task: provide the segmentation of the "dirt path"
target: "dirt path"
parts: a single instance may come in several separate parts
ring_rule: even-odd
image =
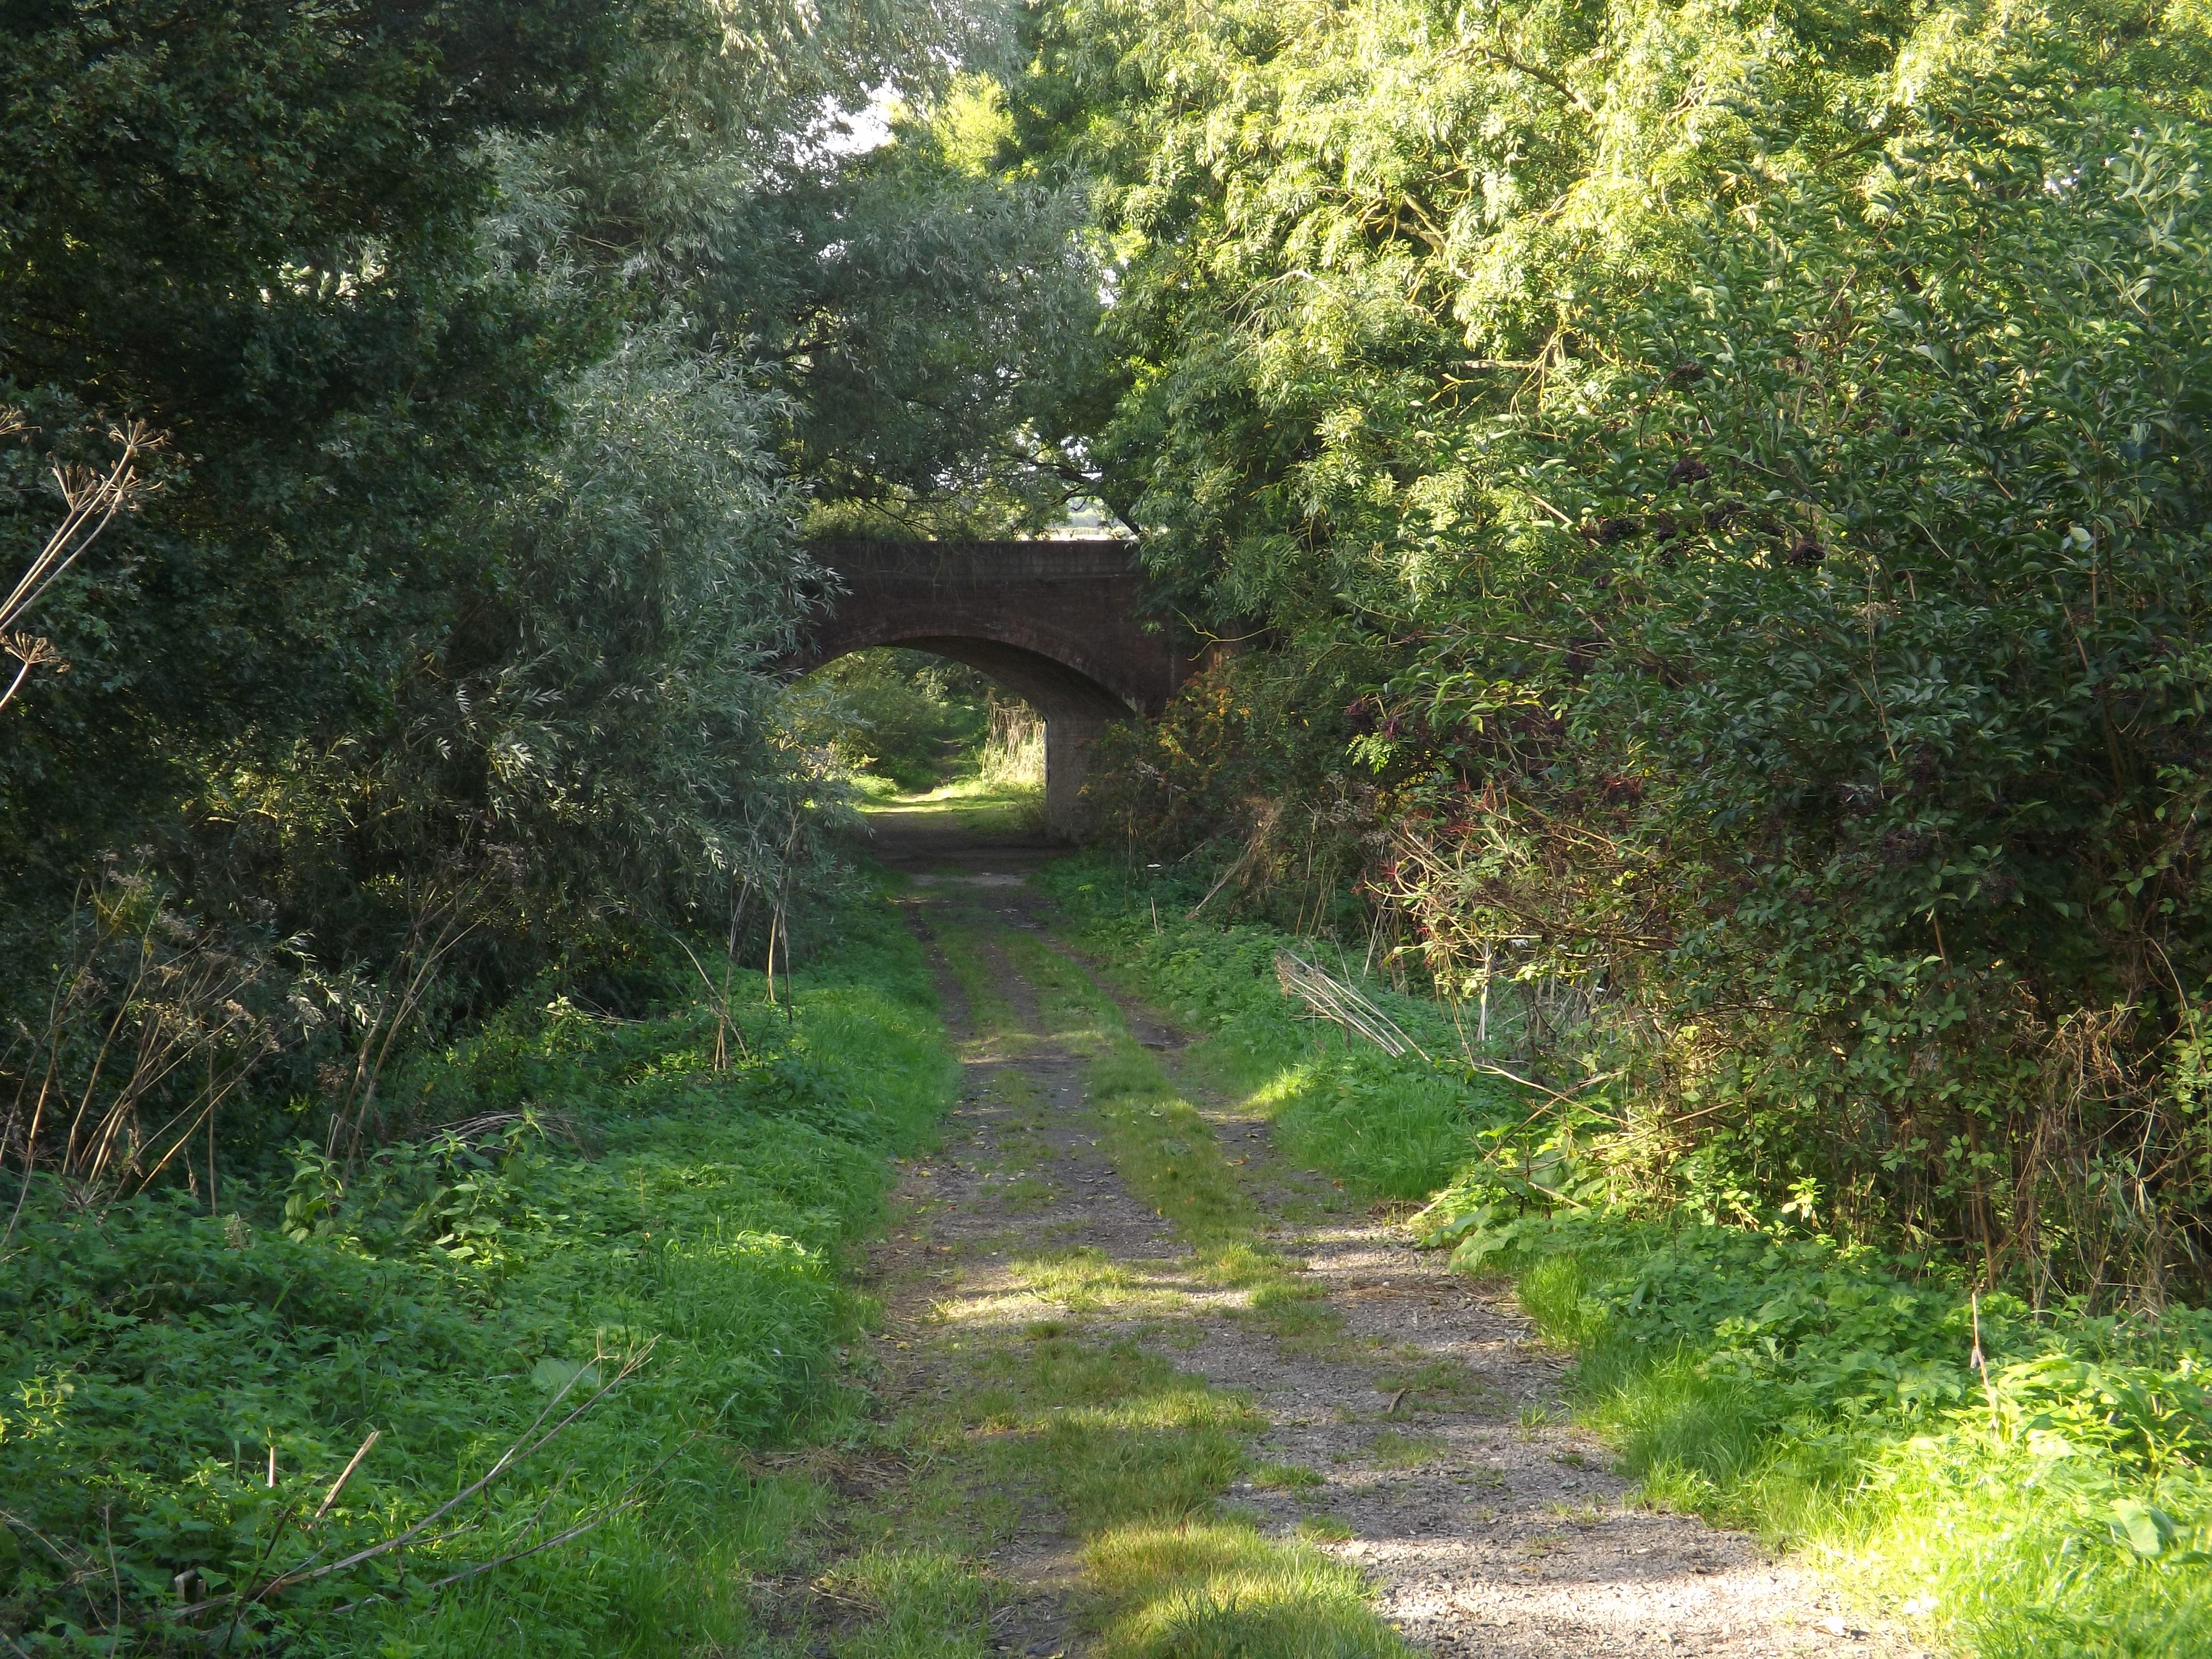
[[[933,843],[889,851],[913,873],[915,923],[938,958],[964,1082],[941,1155],[908,1170],[899,1192],[900,1222],[872,1264],[889,1316],[881,1339],[884,1396],[923,1419],[968,1496],[948,1507],[994,1514],[966,1546],[987,1564],[989,1650],[1037,1655],[1083,1654],[1099,1645],[1080,1543],[1043,1481],[994,1475],[975,1448],[989,1427],[950,1427],[962,1395],[1037,1332],[1159,1357],[1242,1402],[1244,1464],[1218,1502],[1269,1536],[1303,1540],[1357,1569],[1384,1618],[1415,1650],[1452,1656],[1894,1655],[1800,1569],[1770,1559],[1751,1539],[1630,1506],[1601,1448],[1564,1420],[1560,1357],[1533,1346],[1508,1297],[1446,1273],[1440,1255],[1412,1249],[1401,1228],[1352,1207],[1330,1183],[1276,1157],[1263,1120],[1203,1092],[1177,1060],[1182,1036],[1140,1009],[1102,995],[1097,979],[1052,933],[1048,913],[1022,877],[1037,854],[1010,844],[980,849]],[[1134,1048],[1196,1109],[1219,1154],[1241,1192],[1250,1249],[1276,1264],[1273,1301],[1222,1267],[1227,1256],[1137,1197],[1128,1174],[1146,1156],[1122,1118],[1103,1118],[1090,1083],[1103,1054]],[[1156,1158],[1144,1176],[1154,1198],[1165,1188]]]

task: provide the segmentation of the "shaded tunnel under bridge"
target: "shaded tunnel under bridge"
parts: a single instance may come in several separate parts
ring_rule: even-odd
[[[1089,744],[1108,723],[1135,714],[1156,715],[1193,666],[1171,626],[1144,615],[1145,586],[1131,546],[1114,540],[820,542],[810,549],[818,562],[837,574],[844,590],[813,625],[790,670],[802,674],[853,651],[887,646],[928,652],[976,668],[1028,702],[1042,717],[1046,730],[1046,818],[1054,834],[1072,837],[1080,829],[1080,796]]]

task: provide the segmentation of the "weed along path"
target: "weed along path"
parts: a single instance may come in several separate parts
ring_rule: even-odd
[[[938,965],[965,1081],[941,1152],[905,1170],[894,1227],[871,1263],[887,1316],[873,1342],[882,1420],[833,1475],[846,1494],[809,1572],[784,1587],[770,1621],[836,1659],[930,1654],[1167,1656],[1731,1656],[1892,1653],[1801,1571],[1699,1521],[1630,1508],[1601,1448],[1562,1419],[1559,1358],[1527,1343],[1524,1321],[1331,1187],[1275,1155],[1264,1118],[1191,1086],[1178,1032],[1115,996],[1059,938],[1023,872],[1039,854],[1014,842],[966,849],[936,837],[886,851],[911,874],[911,913]]]

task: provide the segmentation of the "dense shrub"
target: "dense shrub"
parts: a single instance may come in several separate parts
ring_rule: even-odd
[[[1460,13],[1412,0],[1185,14],[1138,3],[1048,10],[1027,118],[1039,149],[1088,167],[1127,263],[1111,323],[1131,380],[1097,451],[1158,570],[1194,615],[1262,642],[1231,680],[1202,681],[1166,726],[1189,755],[1128,749],[1097,787],[1154,859],[1223,833],[1217,868],[1266,821],[1291,826],[1270,862],[1359,866],[1442,980],[1527,985],[1551,1011],[1550,1080],[1612,1074],[1613,1164],[1650,1192],[1771,1214],[1805,1201],[1840,1233],[1961,1249],[2042,1299],[2064,1286],[2153,1301],[2205,1280],[2208,1174],[2198,1105],[2212,945],[2198,802],[2205,783],[2209,361],[2204,21],[2191,7],[1668,9],[1629,0]],[[1260,753],[1317,756],[1243,780],[1243,710],[1268,710]],[[1341,703],[1304,695],[1346,664],[1360,676]],[[1373,769],[1374,795],[1338,781],[1354,762]]]

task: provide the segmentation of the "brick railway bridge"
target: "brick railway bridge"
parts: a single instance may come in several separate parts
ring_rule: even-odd
[[[1089,744],[1108,723],[1135,714],[1157,715],[1194,665],[1170,625],[1143,617],[1144,584],[1128,544],[1104,539],[1022,541],[823,542],[811,549],[817,560],[839,575],[844,589],[789,666],[796,676],[854,651],[881,646],[930,652],[978,669],[1032,705],[1046,726],[1046,817],[1053,833],[1072,838],[1080,827],[1080,795]]]

